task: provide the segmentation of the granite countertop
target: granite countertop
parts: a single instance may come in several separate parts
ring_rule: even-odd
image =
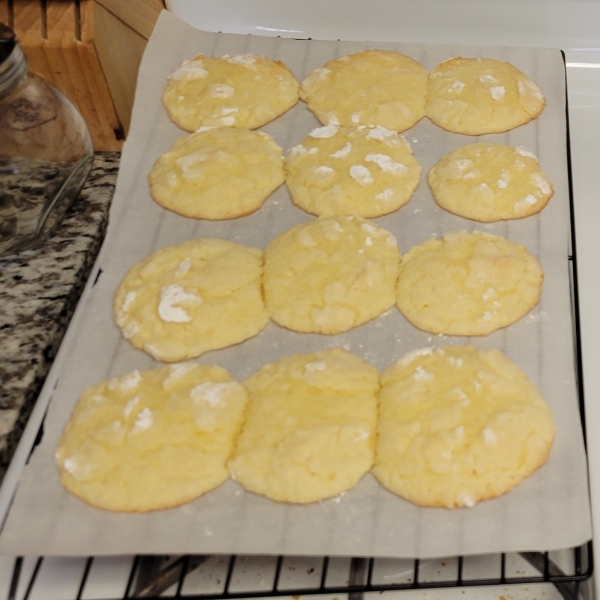
[[[25,252],[19,255],[0,259],[0,412],[0,481],[6,469],[52,363],[101,245],[108,221],[108,211],[116,183],[120,153],[96,153],[92,170],[81,193],[52,237],[38,250]]]

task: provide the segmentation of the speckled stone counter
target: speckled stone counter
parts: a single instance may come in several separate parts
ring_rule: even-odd
[[[15,257],[0,258],[0,481],[11,457],[62,339],[103,239],[108,219],[108,211],[116,182],[120,153],[97,153],[92,171],[80,195],[53,236],[38,250],[25,252]]]

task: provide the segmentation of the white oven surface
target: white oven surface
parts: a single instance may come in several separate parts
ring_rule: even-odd
[[[175,14],[198,28],[227,33],[244,33],[301,38],[444,43],[465,43],[499,45],[560,47],[564,49],[597,49],[600,36],[600,2],[591,0],[440,0],[166,0],[167,7]]]

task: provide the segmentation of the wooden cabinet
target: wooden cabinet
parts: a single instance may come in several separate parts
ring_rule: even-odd
[[[13,28],[20,39],[21,46],[28,59],[31,72],[38,74],[61,90],[78,106],[90,130],[96,150],[119,150],[128,131],[138,69],[145,46],[160,12],[163,8],[163,0],[0,0],[0,20]]]

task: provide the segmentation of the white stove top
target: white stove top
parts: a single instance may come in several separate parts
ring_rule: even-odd
[[[302,38],[445,43],[465,43],[499,45],[559,47],[570,51],[600,49],[600,3],[595,0],[456,0],[329,0],[203,0],[166,0],[167,8],[191,24],[204,30]]]

